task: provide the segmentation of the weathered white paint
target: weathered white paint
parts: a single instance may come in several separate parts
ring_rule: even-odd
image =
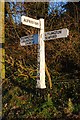
[[[23,46],[29,45],[38,44],[38,34],[35,34],[26,36],[20,38],[20,45]]]
[[[37,86],[35,87],[43,89],[46,88],[45,81],[45,49],[44,36],[44,19],[40,19],[41,27],[39,33],[39,41],[38,54],[39,54],[38,57],[38,65],[39,63],[39,59],[40,61],[40,65],[37,67],[40,67],[40,69],[38,69],[38,72],[37,77],[38,75],[37,82]],[[39,78],[39,76],[40,76],[40,77]]]
[[[23,16],[21,16],[21,22],[25,25],[31,26],[36,28],[40,28],[40,21],[29,17]]]
[[[45,41],[48,40],[59,38],[64,38],[68,36],[69,34],[69,30],[67,28],[63,28],[63,29],[56,30],[47,32],[46,31],[44,35],[45,37],[44,41],[45,39]]]

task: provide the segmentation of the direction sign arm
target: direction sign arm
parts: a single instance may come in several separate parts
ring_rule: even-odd
[[[32,26],[30,27],[40,28],[40,21],[29,17],[23,16],[21,16],[21,22],[25,25]]]

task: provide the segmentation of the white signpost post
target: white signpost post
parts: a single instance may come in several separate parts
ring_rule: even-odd
[[[39,39],[38,43],[39,41],[38,50],[38,69],[37,78],[38,76],[37,81],[37,86],[35,87],[43,89],[46,88],[45,81],[45,50],[44,37],[44,19],[40,19],[40,23],[41,25],[39,33],[39,37],[38,41]],[[40,64],[40,65],[39,66],[39,64]]]
[[[69,30],[66,28],[62,28],[64,29],[57,30],[46,32],[44,34],[44,19],[42,19],[42,18],[38,20],[28,17],[22,16],[21,18],[21,22],[25,25],[31,26],[37,28],[39,28],[39,35],[36,34],[28,36],[21,37],[20,42],[21,46],[31,45],[34,44],[38,44],[38,61],[37,76],[37,84],[36,88],[40,88],[42,89],[46,88],[45,81],[45,45],[44,41],[49,40],[55,39],[58,38],[63,38],[68,36],[69,34]]]
[[[38,65],[37,80],[37,86],[35,87],[43,89],[46,88],[45,81],[45,50],[43,38],[44,34],[44,19],[40,19],[38,20],[28,17],[22,16],[21,18],[21,22],[25,25],[31,26],[37,28],[39,28],[39,32],[38,41],[39,45],[38,46]],[[32,44],[32,40],[33,42],[32,38],[30,43],[28,42],[26,43],[27,45]],[[24,45],[25,45],[24,41],[23,44]],[[22,42],[21,43],[22,45]]]

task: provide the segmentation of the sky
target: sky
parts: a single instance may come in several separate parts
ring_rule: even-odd
[[[27,2],[50,2],[48,1],[55,2],[79,2],[80,0],[0,0],[0,1],[11,2],[17,1],[18,2],[24,2],[22,1]]]
[[[58,10],[58,14],[59,16],[61,11],[65,11],[63,7],[62,9],[62,5],[66,4],[66,2],[50,2],[49,5],[48,15],[49,14],[53,13],[52,12],[53,10],[55,14],[55,10],[59,9]],[[13,14],[13,18],[15,22],[16,21],[18,23],[22,22],[21,21],[21,14],[17,13],[19,14]],[[10,7],[13,8],[13,4],[12,3]],[[21,8],[19,7],[15,8],[18,10]],[[15,1],[16,1],[17,0],[15,0]],[[56,1],[57,0],[55,0],[55,1]],[[16,2],[15,3],[16,5]],[[15,18],[16,18],[16,19],[15,20]]]
[[[54,11],[58,9],[58,15],[60,15],[60,12],[63,11],[64,13],[65,9],[61,7],[67,3],[65,2],[50,2],[49,7],[49,13],[51,13],[54,9]]]

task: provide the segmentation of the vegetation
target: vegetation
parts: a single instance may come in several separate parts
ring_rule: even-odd
[[[60,9],[53,10],[49,15],[49,4],[47,3],[10,3],[6,2],[5,5],[5,52],[6,50],[5,59],[5,68],[6,76],[5,80],[3,80],[3,113],[3,120],[17,120],[15,119],[21,120],[37,119],[41,119],[68,120],[79,120],[80,118],[80,11],[80,2],[76,3],[67,3],[62,7],[64,7],[64,11],[60,13]],[[38,32],[37,29],[23,25],[22,25],[20,21],[20,17],[21,15],[25,15],[34,18],[38,19],[39,17],[43,16],[45,20],[45,31],[56,30],[62,28],[68,28],[70,32],[68,37],[45,42],[46,52],[46,65],[47,63],[49,73],[51,77],[52,83],[52,89],[50,89],[50,86],[48,81],[48,77],[46,75],[46,84],[47,88],[43,90],[37,89],[36,90],[37,66],[37,45],[27,46],[24,47],[20,46],[20,37],[31,34],[34,34]],[[74,13],[73,14],[72,7],[74,11]]]

